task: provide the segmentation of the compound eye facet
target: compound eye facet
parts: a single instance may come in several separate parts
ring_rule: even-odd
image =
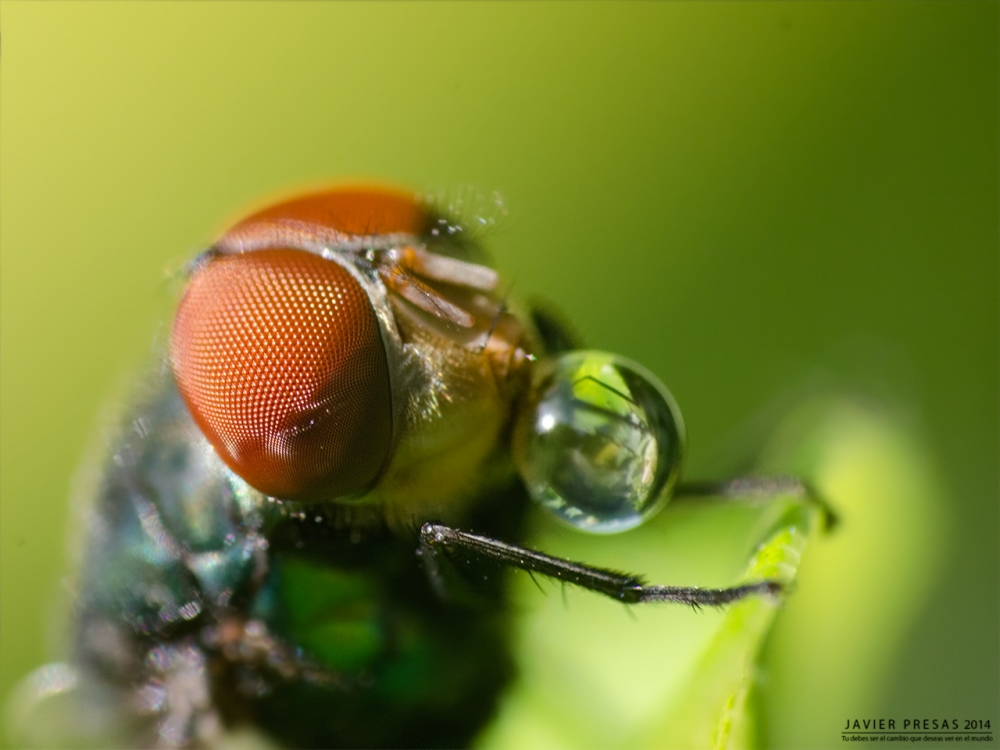
[[[657,378],[635,362],[616,355],[594,351],[572,351],[540,365],[533,378],[531,392],[518,417],[514,431],[513,458],[532,498],[564,521],[580,529],[598,533],[611,533],[631,529],[659,511],[668,501],[680,477],[686,436],[680,412],[669,392]]]
[[[171,343],[171,359],[176,382],[192,416],[224,462],[254,488],[278,498],[310,502],[355,495],[371,487],[386,462],[392,441],[392,411],[388,364],[375,311],[359,282],[342,265],[307,252],[291,249],[269,249],[246,254],[217,256],[193,275],[175,317]]]

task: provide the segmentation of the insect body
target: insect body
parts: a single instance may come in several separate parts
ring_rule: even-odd
[[[652,374],[625,359],[600,352],[560,351],[566,339],[547,317],[511,313],[491,271],[456,223],[411,195],[382,188],[346,188],[309,195],[266,208],[242,220],[193,262],[173,326],[168,362],[123,426],[90,507],[78,594],[74,665],[59,667],[62,687],[86,697],[99,741],[160,747],[208,744],[228,727],[250,725],[291,746],[461,746],[490,718],[501,689],[514,675],[501,570],[511,566],[563,580],[629,603],[652,601],[717,604],[781,589],[773,580],[718,590],[647,585],[641,578],[555,558],[518,547],[529,497],[583,531],[616,532],[638,525],[673,497],[703,494],[755,495],[802,486],[790,479],[704,485],[680,485],[685,430],[673,398]]]

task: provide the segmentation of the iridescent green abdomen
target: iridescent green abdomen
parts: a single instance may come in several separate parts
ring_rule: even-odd
[[[502,584],[493,571],[473,604],[443,603],[432,591],[417,554],[417,535],[392,535],[376,515],[358,526],[323,508],[270,501],[233,476],[201,438],[168,377],[122,432],[117,450],[96,491],[96,504],[88,510],[87,540],[79,591],[77,660],[89,677],[112,689],[122,706],[141,706],[115,725],[131,727],[118,741],[135,746],[165,736],[180,745],[200,741],[217,730],[247,724],[259,728],[284,745],[315,747],[465,745],[492,714],[497,694],[512,675]],[[517,523],[523,497],[516,490],[507,499],[507,523]]]

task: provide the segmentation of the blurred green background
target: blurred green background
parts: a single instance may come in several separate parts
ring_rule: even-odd
[[[916,439],[927,442],[949,499],[940,523],[940,573],[896,647],[881,656],[892,668],[869,709],[882,715],[997,719],[998,692],[998,12],[996,3],[281,3],[5,2],[0,3],[0,671],[0,698],[57,643],[70,483],[101,413],[148,358],[173,303],[164,272],[205,246],[230,218],[263,196],[345,177],[377,178],[428,190],[500,190],[511,213],[489,240],[498,262],[521,296],[542,295],[562,308],[593,346],[629,355],[664,378],[684,410],[691,438],[690,476],[708,476],[754,416],[812,382],[862,393],[904,413]],[[835,716],[821,734],[834,743],[846,717]]]

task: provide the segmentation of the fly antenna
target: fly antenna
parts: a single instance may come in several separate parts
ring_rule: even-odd
[[[499,302],[498,308],[485,334],[484,339],[479,351],[481,352],[485,351],[489,341],[493,334],[502,316],[507,312],[508,308],[507,302],[514,285],[514,279],[512,279],[505,290]]]

